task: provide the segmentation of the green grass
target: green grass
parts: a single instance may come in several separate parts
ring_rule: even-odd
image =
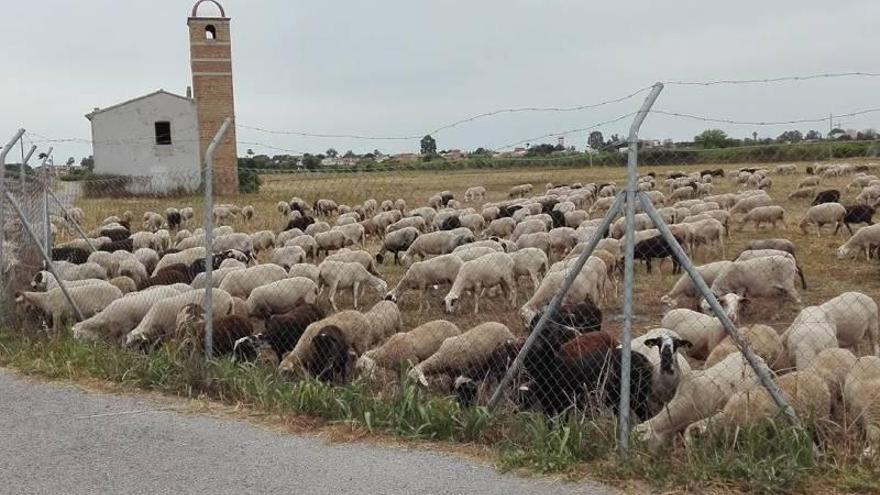
[[[410,440],[448,441],[489,446],[495,451],[497,464],[502,470],[559,475],[574,479],[584,476],[613,483],[639,479],[659,489],[703,490],[720,488],[760,493],[796,493],[811,488],[811,481],[831,473],[838,488],[880,494],[877,478],[878,470],[873,464],[832,462],[834,458],[813,459],[811,435],[800,430],[769,424],[742,431],[705,438],[686,448],[653,455],[637,445],[623,458],[616,449],[616,426],[613,418],[574,413],[555,419],[532,413],[515,413],[507,409],[490,416],[484,408],[463,409],[450,397],[431,395],[405,380],[400,387],[377,395],[367,382],[359,381],[341,387],[308,380],[294,382],[270,369],[252,365],[238,365],[226,360],[203,361],[168,345],[146,355],[98,343],[79,343],[66,335],[47,337],[0,329],[0,364],[34,376],[75,381],[100,380],[116,384],[124,390],[149,390],[180,397],[209,399],[232,405],[244,405],[260,413],[288,416],[307,416],[356,427],[366,432],[388,435]]]

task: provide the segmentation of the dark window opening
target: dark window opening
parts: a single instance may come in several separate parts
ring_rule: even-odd
[[[211,25],[207,25],[205,29],[205,33],[206,39],[211,40],[215,40],[216,38],[216,30],[215,26]]]
[[[163,121],[161,122],[155,122],[155,137],[157,145],[172,145],[171,129],[170,122]]]

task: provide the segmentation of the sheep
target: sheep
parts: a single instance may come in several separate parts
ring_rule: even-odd
[[[51,319],[51,325],[54,332],[59,333],[65,323],[77,317],[61,288],[56,288],[46,292],[21,292],[16,295],[15,302],[24,308],[19,311],[25,311],[35,310]],[[122,292],[116,287],[105,281],[98,281],[81,286],[68,288],[67,292],[79,309],[83,318],[90,318],[102,310],[115,300],[122,297]]]
[[[375,262],[372,256],[368,252],[361,250],[355,250],[343,249],[332,255],[327,256],[324,261],[354,262],[361,265],[371,274],[378,275]]]
[[[720,428],[732,426],[747,427],[765,419],[772,419],[781,411],[765,388],[759,384],[733,394],[724,406],[722,410],[712,416],[691,424],[685,429],[685,440],[691,443],[697,435],[703,436]],[[832,397],[828,386],[819,375],[811,371],[798,371],[778,377],[775,381],[787,404],[791,406],[798,418],[809,418],[816,423],[828,420],[830,416]]]
[[[99,279],[106,280],[108,277],[107,270],[97,263],[89,262],[78,265],[63,265],[58,262],[53,262],[56,273],[60,276],[62,280],[69,281],[92,279]],[[49,284],[55,282],[54,277],[49,271],[40,271],[35,274],[31,282],[31,287],[37,290],[45,290]]]
[[[410,370],[408,376],[424,386],[428,386],[428,376],[441,373],[445,373],[453,376],[482,367],[497,349],[510,341],[514,340],[514,336],[506,326],[500,323],[488,322],[479,325],[461,334],[446,338],[435,352]]]
[[[259,231],[251,235],[251,242],[254,253],[258,253],[275,247],[275,243],[276,237],[273,231],[266,230]]]
[[[125,345],[130,347],[164,339],[175,331],[176,317],[182,307],[188,304],[198,304],[204,308],[206,296],[206,289],[197,289],[174,296],[169,297],[159,300],[152,305],[138,325],[126,334]],[[212,295],[212,303],[215,316],[223,316],[233,314],[233,300],[229,293],[219,289],[214,289]]]
[[[824,190],[818,193],[812,203],[813,206],[825,203],[835,202],[839,202],[840,198],[840,191],[833,189],[829,190]]]
[[[338,210],[338,206],[336,202],[328,199],[319,199],[314,202],[313,209],[316,215],[328,216],[337,211]]]
[[[474,296],[474,314],[479,313],[479,299],[484,288],[500,285],[505,294],[509,298],[511,307],[516,305],[516,287],[514,273],[514,262],[509,254],[494,252],[474,260],[463,263],[449,291],[444,299],[447,313],[453,313],[458,306],[462,293],[467,290],[471,290]]]
[[[873,456],[880,445],[880,404],[880,363],[880,358],[873,356],[866,356],[858,359],[851,368],[845,379],[843,391],[843,396],[848,416],[855,419],[864,430],[866,439],[869,446],[864,454]]]
[[[172,254],[167,254],[160,259],[153,271],[152,275],[154,276],[161,270],[166,267],[177,264],[181,264],[188,266],[198,259],[204,259],[206,255],[206,249],[200,246],[191,248]]]
[[[365,352],[356,362],[356,368],[362,375],[371,376],[379,368],[398,371],[403,364],[407,363],[416,364],[426,359],[435,353],[447,338],[458,336],[462,333],[459,328],[454,324],[444,320],[435,320],[423,324],[407,332],[394,334],[381,346]]]
[[[757,324],[738,329],[742,340],[749,344],[755,354],[768,363],[776,363],[783,351],[783,342],[774,328],[764,325]],[[740,352],[731,338],[727,336],[710,349],[710,353],[705,362],[704,367],[709,368],[721,361],[730,354]]]
[[[405,217],[387,226],[385,229],[386,234],[409,227],[416,228],[420,233],[427,231],[427,224],[424,218],[420,216],[412,216],[408,217]]]
[[[652,266],[652,260],[655,258],[661,259],[666,258],[671,258],[673,267],[672,273],[676,274],[680,272],[681,268],[672,248],[663,237],[655,235],[646,239],[637,241],[634,247],[634,259],[644,260],[646,264],[646,271],[651,274]],[[681,239],[678,243],[682,244]]]
[[[575,279],[562,302],[563,305],[573,305],[588,302],[598,305],[604,291],[605,282],[607,278],[607,268],[602,260],[591,256]],[[569,271],[568,269],[558,269],[554,271],[552,266],[532,296],[520,310],[521,315],[525,321],[531,321],[534,316],[544,308],[559,291]]]
[[[325,327],[335,327],[341,330],[352,350],[359,355],[369,350],[364,344],[363,337],[368,334],[370,323],[366,316],[357,311],[347,310],[335,314],[310,324],[305,330],[294,347],[284,358],[278,368],[282,372],[297,374],[302,371],[308,370],[315,358],[314,353],[313,338],[321,332]]]
[[[404,213],[407,207],[407,204],[405,200],[401,198],[399,198],[394,201],[394,208],[402,214]]]
[[[317,284],[320,279],[320,272],[317,266],[306,263],[298,263],[291,266],[288,271],[288,275],[290,278],[297,277],[304,277],[313,281]]]
[[[304,235],[303,231],[297,228],[286,230],[280,232],[276,235],[275,244],[277,246],[284,246],[289,241],[300,236]]]
[[[740,214],[747,214],[754,208],[772,205],[772,199],[765,193],[744,197],[736,202],[729,212],[731,215]]]
[[[464,202],[467,203],[474,201],[481,201],[485,199],[486,192],[486,188],[482,186],[474,186],[468,188],[464,194]]]
[[[463,263],[459,257],[453,254],[446,254],[428,260],[412,263],[393,290],[385,297],[389,300],[399,302],[400,298],[405,290],[417,288],[420,292],[418,312],[421,313],[423,306],[428,305],[426,290],[433,285],[442,284],[453,284]]]
[[[232,234],[218,235],[213,242],[213,251],[217,253],[230,250],[236,250],[244,253],[252,257],[255,250],[254,243],[252,237],[245,233],[230,233]],[[268,239],[260,237],[265,243]]]
[[[250,316],[264,320],[274,314],[282,314],[291,311],[298,305],[303,303],[310,304],[315,304],[319,294],[318,286],[314,281],[303,277],[295,277],[280,280],[257,287],[250,294],[247,299],[247,303],[250,309]]]
[[[325,285],[329,287],[328,297],[334,311],[338,310],[335,300],[336,290],[341,289],[352,288],[354,308],[358,307],[358,296],[361,284],[366,284],[374,288],[379,293],[380,298],[384,298],[387,292],[387,283],[381,279],[368,272],[361,264],[353,262],[329,261],[323,261],[319,267],[320,285],[321,291]]]
[[[158,253],[154,250],[147,248],[141,248],[133,252],[135,258],[143,265],[147,273],[152,273],[158,263],[160,258]]]
[[[797,266],[794,260],[779,256],[771,256],[736,262],[719,274],[712,284],[711,289],[714,295],[719,298],[729,293],[752,297],[758,297],[777,298],[781,295],[798,305],[802,304],[795,285],[795,278],[798,272]],[[731,309],[729,316],[734,322],[738,316],[735,310]]]
[[[402,327],[402,318],[401,313],[396,303],[390,301],[380,300],[368,311],[363,314],[371,323],[371,325],[366,333],[360,337],[363,341],[363,345],[365,349],[372,349],[386,341],[391,336],[400,331]]]
[[[304,250],[307,256],[312,259],[317,259],[318,255],[318,245],[316,241],[312,236],[304,234],[293,238],[285,242],[284,247],[299,247]]]
[[[273,360],[279,360],[295,347],[308,326],[324,318],[324,314],[322,310],[313,304],[300,304],[290,311],[286,313],[272,316],[267,320],[265,332],[243,339],[236,343],[235,348],[236,357],[240,360],[251,361],[257,359],[258,349],[266,346],[274,353]]]
[[[810,367],[815,361],[816,356],[823,350],[830,348],[838,347],[838,343],[836,325],[826,311],[817,306],[811,306],[803,309],[788,328],[781,336],[785,347],[783,353],[774,365],[774,368],[782,370],[794,367],[799,370],[804,370]]]
[[[701,297],[688,274],[683,274],[669,292],[660,298],[660,302],[668,308],[675,308],[685,302],[695,304]],[[717,276],[729,267],[734,262],[723,260],[695,267],[707,285],[711,286]],[[666,328],[672,328],[665,325],[660,325]]]
[[[451,253],[457,247],[468,243],[474,240],[473,234],[467,235],[463,235],[454,231],[439,231],[421,235],[413,242],[402,257],[402,262],[408,266],[417,255],[423,259],[429,255],[438,255]]]
[[[857,292],[845,292],[836,297],[829,300],[819,306],[829,317],[835,326],[838,340],[841,347],[856,348],[863,340],[866,334],[870,342],[873,354],[880,357],[880,319],[876,302],[868,295]]]
[[[87,261],[91,255],[89,250],[76,247],[57,247],[52,249],[51,257],[53,261],[65,261],[76,264],[81,264]]]
[[[491,221],[486,231],[486,234],[503,238],[509,238],[513,233],[516,227],[516,221],[509,217],[503,217]]]
[[[807,226],[814,224],[817,226],[817,237],[821,237],[821,227],[827,224],[833,224],[835,227],[835,234],[846,216],[846,209],[843,205],[833,202],[829,202],[816,205],[809,208],[800,222],[799,227],[803,234],[807,235]]]
[[[868,261],[872,258],[871,254],[880,244],[880,224],[860,228],[842,245],[837,249],[837,259],[856,258],[863,248]]]
[[[115,343],[120,343],[121,338],[137,326],[152,306],[159,301],[166,298],[179,295],[178,291],[171,287],[159,287],[152,289],[135,293],[116,299],[96,314],[84,320],[73,325],[72,330],[74,339],[91,341],[102,340]]]
[[[758,206],[753,208],[740,219],[740,226],[739,230],[742,231],[748,223],[754,223],[755,231],[760,230],[761,224],[766,223],[770,223],[772,227],[776,228],[778,222],[782,230],[786,229],[784,219],[785,211],[781,206],[773,205],[767,206]]]
[[[757,250],[772,249],[787,252],[793,256],[795,255],[795,247],[794,243],[787,239],[775,238],[777,239],[765,239],[749,241],[746,245],[745,250]]]
[[[309,216],[302,216],[290,219],[287,223],[283,230],[285,231],[295,229],[304,230],[315,223],[315,219]]]
[[[261,286],[282,280],[288,277],[285,269],[273,264],[267,264],[244,269],[234,270],[227,274],[219,285],[218,289],[226,292],[233,297],[248,298],[253,290]]]
[[[336,230],[329,231],[316,233],[314,237],[317,247],[317,256],[321,256],[322,250],[325,254],[329,254],[332,251],[338,250],[353,243],[343,232]]]
[[[157,213],[153,212],[145,212],[143,216],[143,226],[144,230],[154,233],[160,229],[161,229],[163,224],[165,220],[162,216]]]
[[[347,225],[337,226],[332,229],[336,231],[342,232],[349,244],[364,246],[366,245],[366,231],[364,227],[358,223],[353,223]]]
[[[90,253],[84,262],[96,263],[105,269],[108,276],[112,276],[118,273],[118,262],[117,258],[113,256],[113,253],[104,251],[98,251]],[[53,259],[54,257],[54,248],[53,250]]]
[[[117,273],[118,275],[131,278],[138,286],[149,278],[147,271],[143,264],[135,258],[131,258],[122,260],[117,263]]]
[[[816,191],[816,187],[805,187],[803,188],[797,189],[788,195],[788,199],[794,199],[811,198],[815,197]]]
[[[828,386],[831,397],[831,412],[833,416],[839,416],[842,404],[842,394],[846,377],[856,362],[857,358],[851,351],[840,348],[830,348],[822,351],[817,354],[812,364],[806,371],[814,372],[822,378]]]
[[[384,238],[382,247],[376,255],[376,261],[381,265],[384,261],[384,255],[389,252],[393,253],[393,264],[399,264],[398,255],[400,251],[406,251],[419,236],[421,232],[415,227],[404,227],[404,228],[387,233]]]
[[[657,415],[634,427],[633,432],[634,437],[654,450],[670,442],[673,436],[691,424],[714,414],[722,408],[733,394],[746,390],[758,383],[757,375],[741,355],[735,353],[729,355],[723,360],[710,368],[703,370],[692,370],[690,374],[681,381],[674,396]]]
[[[332,227],[326,222],[320,221],[322,222],[316,222],[311,224],[306,227],[304,232],[309,235],[314,236],[319,233],[326,232],[330,231]]]
[[[271,258],[271,263],[275,264],[287,270],[289,270],[293,265],[304,262],[307,257],[306,253],[300,246],[285,246],[273,250]]]
[[[691,371],[690,366],[686,358],[677,353],[680,348],[688,348],[692,346],[691,342],[685,339],[681,339],[678,334],[665,328],[654,328],[643,335],[632,340],[632,351],[645,357],[652,367],[651,390],[651,397],[654,403],[658,406],[666,403],[673,397],[682,377],[686,377]]]
[[[724,241],[725,227],[723,223],[714,219],[710,218],[697,221],[690,224],[692,227],[692,256],[696,255],[697,249],[700,245],[717,246],[721,248],[722,257],[726,255]]]
[[[452,254],[456,255],[464,262],[471,261],[488,254],[499,252],[498,250],[491,247],[464,245],[455,249]]]
[[[668,311],[662,318],[660,326],[675,332],[683,339],[688,341],[692,344],[684,351],[686,355],[704,359],[725,338],[726,333],[719,319],[716,317],[685,308],[678,308]]]
[[[192,353],[201,352],[205,345],[205,311],[199,304],[186,304],[177,314],[175,325],[175,340]],[[213,318],[212,327],[212,345],[211,350],[214,355],[221,356],[231,354],[238,339],[249,337],[253,332],[253,327],[247,318],[232,314]]]
[[[543,275],[549,270],[549,260],[545,252],[536,248],[526,248],[509,254],[514,263],[514,277],[528,276],[532,282],[533,286],[533,290],[537,290]]]
[[[833,234],[836,235],[842,223],[852,235],[853,231],[849,224],[865,223],[869,226],[873,225],[873,217],[875,213],[875,208],[871,206],[862,204],[857,204],[845,207],[845,214],[842,222],[839,222]]]

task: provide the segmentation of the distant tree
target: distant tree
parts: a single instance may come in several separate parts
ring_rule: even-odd
[[[757,142],[758,138],[758,134],[756,131],[752,133],[753,141],[756,142]]]
[[[253,157],[255,153],[254,153],[253,149],[247,149],[246,153],[249,157]]]
[[[842,136],[848,136],[845,130],[840,128],[834,128],[829,132],[828,137],[830,139],[841,139]]]
[[[804,137],[804,139],[809,140],[821,140],[822,138],[822,134],[815,130],[809,130]]]
[[[554,151],[565,151],[565,147],[561,144],[558,144],[553,147]]]
[[[352,151],[352,150],[348,150],[343,156],[343,158],[354,158],[358,156]]]
[[[492,156],[493,152],[483,147],[479,147],[471,153],[471,156],[484,157]]]
[[[385,155],[379,150],[377,149],[374,149],[372,153],[375,157],[380,157]]]
[[[422,157],[434,157],[437,153],[437,145],[435,139],[428,134],[421,139],[420,144],[420,149]]]
[[[547,156],[551,154],[555,151],[555,146],[547,143],[536,145],[529,148],[526,153],[526,156],[533,157],[538,157]]]
[[[309,170],[315,170],[321,167],[321,158],[307,153],[303,156],[302,161],[303,167]]]
[[[69,157],[66,162],[66,164],[68,167],[73,166],[76,162],[75,158],[73,157]]]
[[[857,132],[857,138],[855,139],[862,140],[876,140],[878,137],[878,132],[874,129],[870,128],[865,130]]]
[[[729,139],[727,134],[723,130],[717,129],[707,129],[700,134],[694,137],[694,142],[696,145],[705,149],[716,148],[722,148],[729,145]]]
[[[595,150],[599,150],[604,147],[604,139],[603,134],[599,131],[593,131],[589,134],[588,141],[588,146]]]
[[[327,157],[331,158],[335,158],[338,156],[338,152],[333,148],[329,148],[325,153]]]
[[[790,130],[784,132],[776,138],[778,142],[789,143],[797,143],[803,140],[803,136],[801,132],[797,130]]]
[[[85,157],[81,160],[80,165],[83,169],[89,172],[93,172],[94,170],[94,160],[93,156],[88,156],[90,157]]]

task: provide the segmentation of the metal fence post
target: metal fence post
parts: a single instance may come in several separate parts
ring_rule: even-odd
[[[699,272],[690,260],[649,199],[643,194],[637,194],[646,214],[651,218],[655,226],[672,249],[678,261],[687,273],[702,296],[707,302],[725,330],[757,375],[761,384],[767,391],[776,405],[783,410],[793,425],[799,426],[800,422],[794,411],[786,401],[777,385],[773,380],[768,365],[759,360],[749,344],[741,338],[736,327],[725,312]]]
[[[21,128],[15,134],[11,140],[5,145],[0,153],[0,194],[5,194],[6,190],[6,157],[12,148],[25,133],[25,129]],[[6,220],[5,209],[0,204],[0,267],[4,266],[5,254],[5,240]],[[4,274],[0,271],[0,277]],[[4,283],[4,280],[0,280],[0,283]]]
[[[630,128],[628,140],[629,146],[627,175],[625,221],[625,258],[624,273],[623,326],[620,340],[622,348],[620,378],[620,399],[618,419],[618,446],[621,451],[627,451],[629,444],[630,390],[632,326],[633,320],[634,252],[634,226],[635,204],[638,191],[638,172],[637,168],[638,152],[638,135],[640,127],[663,88],[663,84],[658,82],[653,87],[636,116]]]
[[[44,247],[46,254],[51,257],[51,252],[53,240],[51,233],[51,228],[49,204],[49,191],[51,188],[51,181],[47,163],[53,151],[53,147],[49,147],[42,161],[41,166],[43,170],[43,215],[45,240]]]
[[[205,247],[206,251],[205,262],[206,289],[205,300],[205,355],[207,360],[212,357],[213,341],[213,229],[214,225],[213,212],[213,159],[216,149],[227,132],[232,122],[232,117],[227,117],[207,148],[205,156],[204,169],[205,209],[204,215],[205,227]]]
[[[544,311],[536,326],[529,336],[518,354],[497,387],[487,406],[490,412],[494,411],[502,396],[504,391],[519,372],[524,362],[525,357],[535,342],[540,336],[552,316],[558,311],[563,299],[579,274],[588,259],[602,238],[602,234],[608,230],[622,208],[624,196],[621,192],[617,197],[605,216],[596,233],[591,237],[586,248],[577,260],[570,268],[561,288]]]
[[[46,254],[44,249],[38,249],[46,264],[46,269],[55,277],[61,291],[73,309],[78,321],[84,321],[83,314],[69,293],[63,280],[56,272],[50,256]],[[40,248],[42,248],[36,235],[32,227],[25,216],[23,211],[16,203],[13,196],[7,190],[4,195],[6,199],[15,210],[21,220],[24,229],[34,243]]]

